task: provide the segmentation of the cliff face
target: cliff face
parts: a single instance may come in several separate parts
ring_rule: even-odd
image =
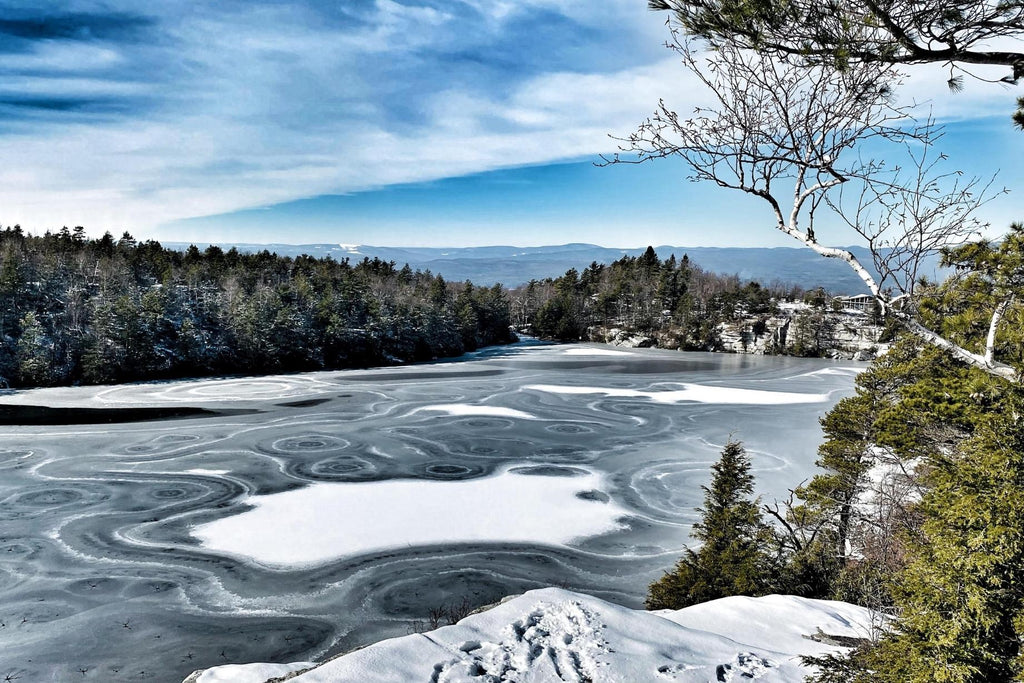
[[[835,348],[844,353],[851,353],[859,360],[870,360],[888,345],[879,342],[883,332],[883,326],[870,323],[869,319],[863,318],[859,320],[856,318],[842,317],[837,321],[833,338]]]
[[[774,315],[758,315],[742,316],[733,321],[719,323],[715,329],[714,337],[705,350],[760,355],[777,355],[820,356],[861,360],[870,360],[886,347],[880,342],[883,326],[873,324],[869,316],[852,311],[828,312],[799,307],[786,309]],[[620,329],[593,328],[589,332],[592,340],[630,348],[656,347],[674,349],[680,348],[679,333],[671,329],[646,334]]]
[[[870,318],[856,314],[830,312],[826,313],[800,313],[793,315],[784,314],[770,317],[750,317],[727,323],[720,323],[716,328],[719,346],[718,350],[736,353],[809,355],[868,360],[874,357],[883,345],[879,343],[883,328],[870,322]]]
[[[791,334],[794,320],[788,316],[772,316],[768,317],[746,318],[730,323],[723,322],[716,326],[717,342],[717,350],[733,353],[744,353],[762,355],[785,354],[787,347],[792,347]]]

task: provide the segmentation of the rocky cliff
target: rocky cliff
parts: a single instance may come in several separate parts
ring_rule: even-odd
[[[884,327],[873,323],[869,315],[853,311],[825,312],[809,308],[792,307],[771,315],[755,315],[741,316],[733,321],[719,323],[716,327],[714,338],[704,350],[762,355],[776,355],[820,356],[860,360],[870,360],[887,346],[880,342]],[[681,348],[679,332],[670,328],[648,334],[617,328],[608,329],[594,328],[589,331],[592,340],[629,348]]]

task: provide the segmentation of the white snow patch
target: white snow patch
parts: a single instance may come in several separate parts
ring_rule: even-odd
[[[715,404],[742,404],[765,405],[791,404],[825,402],[830,399],[828,394],[814,394],[757,390],[689,384],[683,383],[681,390],[643,391],[634,389],[589,387],[557,385],[526,385],[524,389],[549,393],[575,395],[598,394],[611,397],[634,398],[647,398],[659,403],[693,402]]]
[[[423,411],[432,412],[443,412],[455,416],[482,416],[505,417],[524,419],[538,419],[529,413],[506,407],[463,404],[441,404],[420,407],[411,412],[415,413]]]
[[[591,347],[578,347],[568,349],[562,352],[562,355],[575,355],[598,356],[627,356],[632,355],[630,352]]]
[[[194,527],[191,533],[208,549],[248,557],[267,566],[294,566],[320,563],[343,557],[402,547],[469,542],[512,542],[565,545],[576,539],[607,533],[622,527],[618,520],[630,512],[615,503],[581,499],[577,494],[604,488],[603,476],[592,472],[576,477],[552,477],[522,474],[506,470],[491,476],[461,481],[389,480],[376,482],[318,483],[294,491],[248,498],[252,510]]]
[[[186,470],[186,474],[200,475],[221,476],[230,474],[230,470],[221,470],[198,468]]]
[[[283,677],[289,674],[316,666],[316,663],[304,662],[297,662],[289,664],[238,664],[218,666],[204,671],[194,678],[190,678],[190,683],[243,683],[263,683],[269,679]]]
[[[836,366],[838,367],[828,367],[797,375],[796,377],[839,376],[856,376],[862,373],[867,367]]]
[[[757,680],[763,683],[789,683],[802,680],[812,671],[800,663],[801,655],[819,655],[841,649],[806,638],[820,630],[829,635],[863,637],[870,633],[871,611],[853,605],[787,596],[770,596],[762,598],[726,598],[678,611],[647,612],[625,608],[590,596],[553,588],[528,592],[450,626],[430,632],[387,640],[332,660],[291,679],[295,683],[434,681],[441,683],[469,683],[483,680],[506,681],[667,681],[688,682]]]
[[[873,541],[877,529],[890,522],[894,509],[908,509],[921,500],[921,484],[917,471],[924,461],[919,458],[902,460],[887,448],[872,446],[869,452],[871,467],[862,475],[863,486],[852,501],[853,516],[846,549],[849,555],[858,558],[863,557],[866,546]]]

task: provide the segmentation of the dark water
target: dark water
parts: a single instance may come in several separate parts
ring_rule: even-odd
[[[430,609],[445,604],[483,604],[536,587],[556,584],[636,607],[647,584],[673,563],[685,540],[711,463],[730,435],[743,440],[753,456],[761,492],[779,496],[813,473],[819,416],[853,387],[853,365],[826,361],[667,352],[647,349],[623,355],[574,355],[571,347],[533,347],[481,354],[458,362],[371,371],[35,391],[3,397],[10,408],[0,429],[0,681],[179,681],[195,669],[226,663],[312,659],[425,627]],[[484,476],[512,465],[522,474],[567,477],[600,471],[609,477],[606,488],[580,494],[597,505],[610,499],[629,510],[622,530],[562,547],[487,542],[404,548],[295,568],[275,568],[204,550],[188,532],[192,526],[244,510],[248,496],[293,490],[312,482],[356,482],[405,477],[449,481]],[[645,391],[678,390],[678,383],[829,395],[827,401],[771,405],[656,402],[645,396],[571,395],[524,388],[535,384]],[[543,419],[448,414],[415,409],[436,404],[482,404],[522,411]]]

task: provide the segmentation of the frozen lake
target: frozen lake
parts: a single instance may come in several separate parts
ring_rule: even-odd
[[[226,663],[315,659],[427,626],[430,610],[448,604],[489,604],[506,595],[553,584],[630,606],[640,606],[647,584],[675,561],[686,540],[709,468],[730,436],[743,440],[755,464],[759,491],[770,500],[812,475],[820,433],[817,420],[840,398],[851,393],[858,364],[820,360],[566,346],[521,346],[489,350],[451,362],[376,370],[83,388],[44,389],[0,396],[0,561],[0,675],[28,681],[179,681],[194,669]]]

